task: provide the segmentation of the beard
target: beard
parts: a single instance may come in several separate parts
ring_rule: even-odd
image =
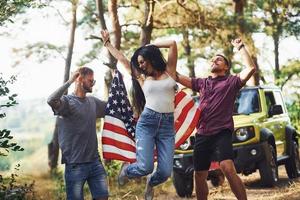
[[[85,92],[86,93],[91,93],[92,91],[92,87],[88,87],[88,86],[84,84],[83,83],[82,88]]]
[[[210,71],[213,73],[219,72],[221,70],[217,67],[219,66],[213,66]]]

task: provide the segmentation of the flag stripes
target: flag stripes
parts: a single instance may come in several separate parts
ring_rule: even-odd
[[[134,162],[136,158],[135,150],[136,151],[135,143],[132,132],[135,128],[132,124],[133,115],[132,113],[130,104],[127,97],[127,93],[120,73],[116,70],[111,87],[107,106],[102,135],[102,146],[103,156],[105,159],[122,160],[120,161]],[[174,126],[176,134],[175,137],[175,148],[178,148],[193,132],[196,126],[200,116],[200,112],[193,100],[191,96],[180,90],[175,97]],[[126,113],[122,112],[120,111],[126,111]]]

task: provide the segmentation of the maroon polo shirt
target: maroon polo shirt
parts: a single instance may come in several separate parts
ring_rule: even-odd
[[[201,111],[200,120],[197,126],[197,133],[203,135],[212,135],[217,133],[223,129],[229,129],[233,131],[234,127],[233,120],[233,111],[235,99],[238,92],[243,86],[241,79],[237,76],[231,75],[212,78],[213,77],[204,78],[192,78],[192,89],[197,92],[199,92],[200,98],[199,110]]]

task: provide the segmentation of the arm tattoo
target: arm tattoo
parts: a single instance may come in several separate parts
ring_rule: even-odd
[[[54,109],[58,109],[60,105],[61,102],[60,99],[63,95],[66,90],[68,89],[71,84],[72,83],[66,82],[65,83],[49,96],[47,101],[50,106]]]

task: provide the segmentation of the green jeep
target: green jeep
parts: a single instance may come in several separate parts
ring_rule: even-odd
[[[244,87],[239,93],[236,98],[233,117],[235,128],[232,139],[234,150],[234,162],[237,172],[246,175],[253,173],[258,169],[260,174],[262,185],[269,187],[274,186],[278,180],[278,166],[284,164],[289,178],[295,178],[300,176],[299,144],[298,139],[300,135],[291,124],[284,101],[280,89],[276,87],[259,86],[255,87]],[[191,196],[193,189],[193,167],[192,152],[194,140],[193,134],[180,148],[175,150],[173,169],[173,181],[177,194],[182,197]]]

